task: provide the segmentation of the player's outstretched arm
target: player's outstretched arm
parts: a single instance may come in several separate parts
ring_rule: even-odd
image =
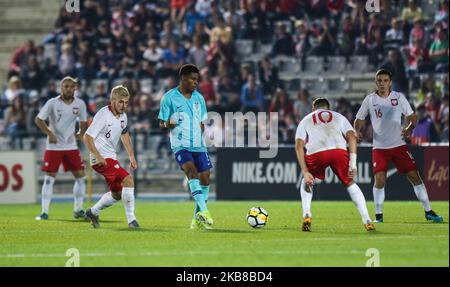
[[[84,135],[87,129],[87,121],[80,121],[79,124],[79,130],[76,135],[76,138],[79,140],[83,140]]]
[[[417,117],[414,112],[410,115],[405,117],[406,122],[406,126],[402,131],[401,136],[405,138],[405,139],[409,138],[416,125],[417,121]]]
[[[365,125],[366,120],[363,120],[356,118],[354,122],[354,126],[356,138],[357,142],[361,142],[363,138],[363,136],[362,131]]]
[[[167,121],[160,120],[159,125],[160,129],[163,131],[167,131],[176,127],[176,122],[175,122],[171,119],[170,119]]]
[[[304,149],[305,144],[303,140],[301,139],[296,139],[295,147],[297,158],[304,175],[305,183],[309,185],[313,185],[314,183],[314,179],[313,175],[309,172],[306,163]]]
[[[357,163],[356,165],[357,157],[357,138],[355,135],[354,131],[348,131],[345,136],[348,143],[350,155],[349,170],[349,174],[347,175],[351,178],[355,178],[357,171]]]
[[[57,143],[57,139],[53,132],[50,130],[45,121],[39,118],[40,117],[35,117],[35,123],[38,128],[49,137],[49,142],[52,143]]]
[[[121,140],[128,154],[130,161],[130,166],[132,170],[138,169],[137,168],[137,161],[136,161],[133,147],[131,139],[128,132],[125,133],[121,135]]]
[[[107,165],[106,161],[101,155],[95,146],[94,140],[90,135],[86,134],[84,136],[84,142],[90,153],[95,156],[96,161],[95,165],[96,164],[103,166],[105,166]]]

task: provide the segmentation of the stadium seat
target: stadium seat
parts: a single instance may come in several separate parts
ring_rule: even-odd
[[[351,73],[363,73],[367,72],[369,67],[368,56],[351,56],[350,59],[349,69]]]
[[[277,57],[278,66],[280,69],[280,78],[286,80],[290,80],[299,77],[299,73],[301,72],[301,59],[296,58],[292,57],[283,57],[281,58]]]
[[[329,92],[333,94],[338,93],[338,94],[343,93],[344,93],[350,90],[351,84],[350,80],[348,78],[344,77],[340,77],[338,78],[332,78],[328,80],[328,86]]]
[[[245,57],[250,56],[253,52],[253,44],[251,40],[237,40],[235,43],[235,47],[239,57],[242,59],[245,59]]]
[[[324,59],[325,58],[321,57],[310,56],[306,58],[303,72],[318,74],[319,74],[323,73],[324,69]]]
[[[150,94],[152,93],[152,79],[141,79],[140,82],[141,90],[143,93]]]
[[[337,56],[330,56],[329,58],[328,56],[327,72],[331,74],[341,74],[344,72],[345,72],[347,64],[346,59],[345,57]]]
[[[316,77],[318,78],[314,78],[302,80],[302,88],[304,88],[310,91],[313,97],[322,96],[327,93],[328,87],[328,81],[326,80],[322,77]]]

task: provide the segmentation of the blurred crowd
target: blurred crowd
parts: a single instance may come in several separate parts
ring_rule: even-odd
[[[100,108],[108,103],[109,89],[120,82],[130,88],[132,97],[128,113],[132,124],[132,131],[157,132],[157,118],[161,96],[169,89],[177,85],[177,70],[184,63],[192,63],[198,66],[202,74],[198,89],[203,94],[209,110],[223,114],[227,112],[279,112],[280,142],[293,144],[298,122],[311,111],[311,101],[318,96],[303,88],[295,94],[289,94],[272,59],[280,55],[304,59],[309,56],[344,56],[362,55],[369,57],[370,73],[381,67],[389,69],[393,74],[394,89],[404,93],[410,100],[419,117],[418,132],[411,138],[412,143],[448,142],[448,61],[449,57],[448,0],[381,0],[381,13],[366,13],[364,0],[161,0],[83,0],[79,13],[71,13],[61,8],[52,32],[38,44],[28,40],[12,54],[7,81],[0,94],[0,134],[8,136],[14,149],[17,138],[39,134],[33,120],[42,105],[49,99],[58,95],[58,80],[67,75],[77,77],[81,83],[76,94],[86,102],[91,116]],[[257,63],[238,58],[236,40],[253,40],[254,45],[271,44],[271,51]],[[341,96],[333,104],[333,109],[345,115],[352,123],[360,103],[354,103]],[[365,141],[371,141],[372,133],[368,125]]]

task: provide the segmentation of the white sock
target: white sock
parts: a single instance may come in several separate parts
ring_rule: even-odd
[[[122,190],[122,199],[126,214],[128,222],[129,223],[136,219],[134,212],[135,208],[135,206],[134,187],[123,187]]]
[[[109,192],[105,193],[101,198],[91,209],[92,213],[97,216],[99,215],[100,211],[101,210],[111,206],[117,202],[117,200],[112,197],[112,194],[110,190]]]
[[[382,188],[376,188],[374,185],[373,189],[373,193],[374,201],[375,206],[376,214],[382,214],[382,206],[384,202],[385,198],[385,191],[384,187]]]
[[[49,206],[52,198],[53,190],[53,186],[55,181],[55,177],[50,177],[52,176],[45,175],[44,180],[42,187],[41,194],[41,199],[42,213],[44,213],[48,214],[49,212]]]
[[[313,194],[313,192],[306,192],[305,188],[306,186],[304,179],[303,178],[300,185],[301,197],[302,206],[303,214],[303,218],[308,217],[312,217],[311,209],[311,205]]]
[[[366,204],[365,198],[359,187],[356,183],[353,184],[347,187],[347,190],[351,198],[358,210],[362,218],[363,223],[365,224],[372,221],[369,216]]]
[[[415,186],[413,186],[415,193],[417,197],[422,204],[425,211],[430,211],[431,209],[431,208],[425,185],[422,182],[422,184]]]
[[[82,207],[86,189],[85,178],[87,177],[81,177],[83,178],[79,178],[75,179],[75,182],[73,187],[74,201],[74,211],[77,212],[83,209],[82,208]]]

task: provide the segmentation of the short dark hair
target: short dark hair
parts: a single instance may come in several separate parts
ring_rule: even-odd
[[[314,108],[325,107],[328,109],[330,108],[330,104],[329,101],[325,98],[318,98],[313,101],[312,105]]]
[[[392,74],[389,70],[385,69],[379,69],[376,73],[375,78],[379,76],[380,75],[388,75],[391,80],[392,78]]]
[[[181,67],[179,71],[179,76],[182,77],[184,75],[188,75],[192,73],[196,73],[199,74],[200,72],[198,68],[195,65],[191,64],[186,64],[182,66]]]

